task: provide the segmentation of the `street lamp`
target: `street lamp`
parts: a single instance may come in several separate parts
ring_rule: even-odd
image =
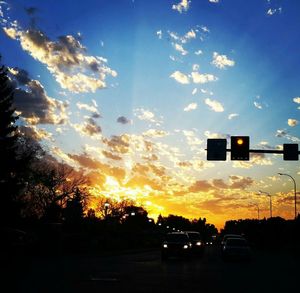
[[[294,184],[294,202],[295,216],[295,220],[297,217],[297,210],[296,199],[297,201],[296,196],[296,182],[295,180],[291,175],[283,173],[277,173],[281,176],[287,176],[291,178]]]
[[[267,194],[265,195],[269,196],[270,202],[270,218],[272,218],[272,198],[271,194],[270,194],[267,192],[265,192],[260,190],[258,191],[262,194]]]

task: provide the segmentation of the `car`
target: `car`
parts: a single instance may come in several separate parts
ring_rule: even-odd
[[[192,244],[192,253],[199,255],[203,255],[205,247],[205,243],[203,239],[203,238],[199,232],[195,231],[185,231],[185,233],[187,233]]]
[[[250,260],[252,256],[252,252],[251,248],[246,239],[242,238],[232,238],[228,237],[222,247],[222,256],[224,260]]]
[[[221,241],[221,246],[223,246],[228,238],[237,238],[241,239],[240,238],[244,239],[244,236],[243,236],[239,234],[224,234],[224,235]]]
[[[183,232],[169,232],[171,233],[167,233],[161,247],[161,259],[164,260],[168,259],[170,257],[187,257],[191,255],[192,248],[192,244],[190,239],[187,233]]]

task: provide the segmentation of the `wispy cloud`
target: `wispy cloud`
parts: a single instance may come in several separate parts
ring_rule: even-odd
[[[177,4],[173,4],[172,7],[173,10],[177,10],[180,14],[181,13],[188,10],[190,5],[191,1],[187,0],[183,0]]]
[[[256,101],[254,101],[254,105],[256,108],[261,110],[263,108],[262,104]]]
[[[156,125],[160,125],[162,122],[161,120],[156,117],[156,116],[152,111],[144,109],[145,108],[136,108],[138,109],[134,109],[134,115],[139,118],[138,119],[154,123],[156,123]]]
[[[181,45],[177,43],[173,43],[173,45],[176,51],[180,52],[181,55],[187,55],[188,53],[189,52],[185,50],[182,45]]]
[[[219,102],[215,100],[212,100],[208,98],[205,99],[205,104],[207,104],[210,108],[212,110],[216,112],[223,112],[224,110],[224,109],[223,105]]]
[[[281,138],[286,138],[288,140],[295,142],[300,142],[300,141],[299,137],[293,136],[289,134],[288,133],[286,130],[279,129],[278,131],[277,129],[275,136]]]
[[[178,82],[182,84],[189,84],[190,82],[188,76],[183,73],[180,72],[180,71],[176,71],[170,75],[170,77],[175,79]]]
[[[235,65],[235,61],[231,60],[225,55],[220,55],[219,53],[215,52],[213,54],[213,61],[211,63],[218,68],[223,69],[225,69],[227,67],[231,67]]]
[[[191,103],[185,107],[184,110],[186,112],[187,112],[197,109],[197,105],[198,107],[197,103]]]
[[[199,84],[203,84],[208,82],[217,81],[218,79],[217,77],[211,74],[202,74],[196,71],[193,71],[191,74],[192,79],[194,83]]]
[[[228,115],[228,119],[231,120],[234,118],[238,117],[240,115],[236,113],[233,113]]]

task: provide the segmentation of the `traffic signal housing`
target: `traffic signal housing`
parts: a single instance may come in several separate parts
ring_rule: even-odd
[[[249,151],[250,141],[249,136],[231,136],[231,160],[241,160],[248,161],[249,159]]]
[[[298,152],[298,144],[283,144],[283,159],[286,160],[292,161],[293,160],[298,160],[299,155]]]
[[[210,161],[226,161],[226,154],[227,140],[225,139],[207,139],[207,160]]]

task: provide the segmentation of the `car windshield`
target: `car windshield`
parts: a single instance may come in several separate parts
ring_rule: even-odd
[[[187,235],[185,234],[168,234],[166,237],[166,241],[171,242],[185,242],[189,240]]]
[[[189,233],[188,234],[189,238],[192,240],[197,240],[201,239],[200,234],[201,233],[191,232]]]

